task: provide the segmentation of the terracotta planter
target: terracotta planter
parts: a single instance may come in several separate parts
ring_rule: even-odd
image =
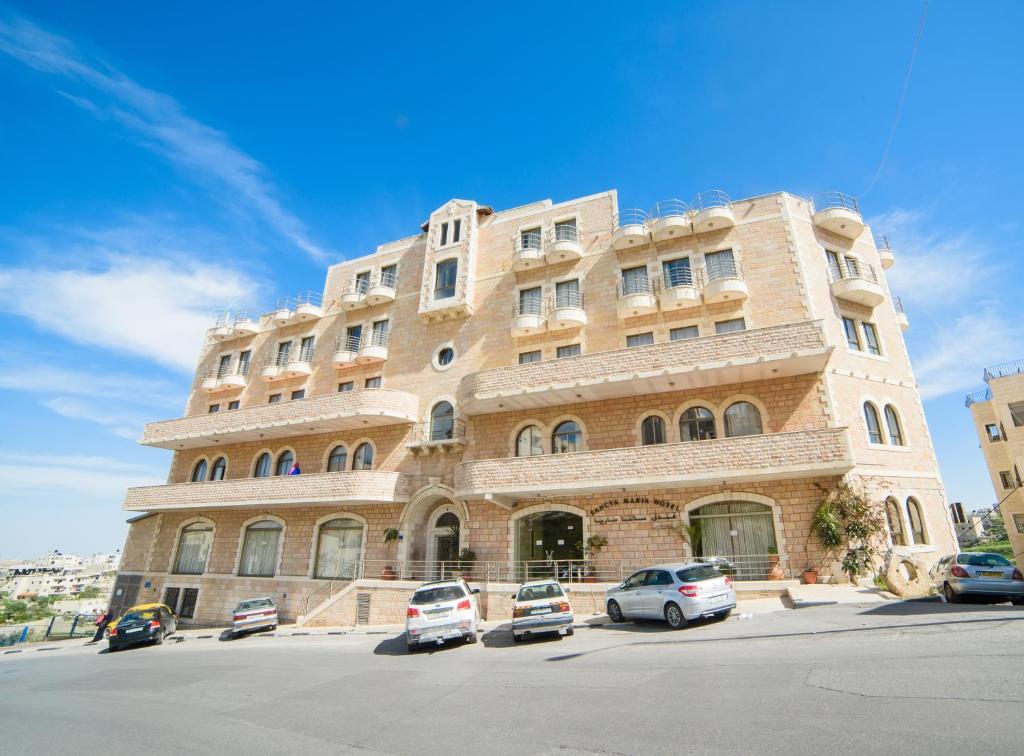
[[[806,584],[816,584],[818,580],[818,574],[817,570],[805,570],[802,574],[803,582]]]
[[[598,578],[594,575],[587,575],[583,577],[583,583],[598,583]]]
[[[385,580],[397,580],[397,575],[392,567],[388,566],[383,568],[380,579]]]
[[[776,581],[782,580],[785,578],[785,574],[777,561],[771,566],[771,567],[767,575],[767,580]]]

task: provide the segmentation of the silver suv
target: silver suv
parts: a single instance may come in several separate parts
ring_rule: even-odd
[[[606,606],[609,617],[613,622],[621,622],[627,619],[664,619],[673,630],[685,627],[688,621],[703,617],[727,618],[736,605],[736,596],[731,579],[709,564],[689,562],[684,563],[660,565],[638,571],[617,586],[606,591]]]

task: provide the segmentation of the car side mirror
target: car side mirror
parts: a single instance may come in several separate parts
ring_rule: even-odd
[[[479,588],[474,588],[470,591],[474,594],[479,594],[481,591],[481,589]]]
[[[513,594],[511,597],[512,600],[516,600],[517,596],[516,594]]]

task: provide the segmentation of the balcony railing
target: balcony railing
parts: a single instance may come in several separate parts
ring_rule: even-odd
[[[987,382],[996,379],[1024,373],[1024,360],[1015,360],[984,369],[984,380]]]
[[[993,397],[991,388],[988,388],[968,394],[965,401],[965,406],[969,407],[974,404],[990,401]]]
[[[896,297],[894,300],[894,308],[897,313],[906,313],[900,297]]]
[[[390,331],[371,331],[371,333],[364,335],[361,341],[361,348],[372,347],[381,347],[388,348],[390,340]]]
[[[740,264],[734,259],[725,259],[706,266],[703,271],[703,278],[705,282],[727,279],[742,279],[742,270]]]
[[[529,316],[542,317],[545,315],[545,310],[544,301],[540,298],[528,297],[530,298],[521,298],[513,304],[513,317]]]
[[[875,270],[872,265],[852,260],[844,260],[841,264],[831,263],[828,264],[829,276],[831,282],[847,279],[860,279],[869,281],[873,283],[878,283],[878,278]]]
[[[380,274],[375,278],[371,286],[374,288],[382,288],[395,290],[397,285],[397,272],[393,271],[389,271]]]
[[[358,352],[362,340],[360,336],[347,335],[347,336],[338,337],[335,342],[335,353],[344,351],[351,352]]]
[[[650,211],[649,215],[653,222],[663,218],[674,217],[689,217],[692,213],[690,206],[682,200],[676,199],[669,199],[656,202]]]
[[[616,289],[617,296],[621,298],[625,296],[629,296],[641,294],[654,294],[654,285],[647,277],[642,278],[620,279],[617,284]]]
[[[540,232],[519,233],[513,238],[514,250],[517,254],[526,251],[532,251],[541,252],[543,248],[543,238]]]
[[[844,209],[860,215],[859,203],[855,197],[838,191],[828,191],[816,195],[814,199],[814,208],[815,212],[836,208]]]
[[[628,226],[637,226],[646,227],[649,220],[649,214],[640,209],[636,208],[630,208],[619,211],[615,219],[615,228],[622,228]]]
[[[655,282],[655,286],[657,290],[669,289],[681,287],[698,287],[699,276],[695,276],[693,271],[689,268],[673,268],[658,276]]]
[[[583,294],[578,291],[571,290],[569,291],[557,291],[549,297],[546,303],[546,312],[549,313],[553,310],[560,309],[584,309],[584,301]]]
[[[727,208],[731,207],[731,200],[727,194],[721,190],[708,190],[697,194],[690,206],[693,211],[700,212],[713,208],[723,207]]]
[[[322,295],[320,292],[312,291],[307,291],[299,294],[291,301],[293,309],[301,305],[309,305],[315,307],[322,307]]]
[[[575,225],[561,224],[557,224],[549,230],[549,240],[551,243],[564,242],[579,242],[579,236],[578,231]]]
[[[466,435],[466,425],[464,419],[451,417],[439,417],[418,424],[414,427],[411,439],[412,444],[417,445],[450,442],[464,443]]]
[[[371,283],[369,278],[353,278],[348,283],[342,293],[344,294],[361,295],[366,295]]]

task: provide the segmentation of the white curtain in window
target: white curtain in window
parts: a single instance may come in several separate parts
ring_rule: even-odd
[[[203,574],[212,541],[212,527],[203,524],[189,525],[182,532],[174,572],[178,574]]]
[[[732,437],[762,434],[761,418],[757,409],[751,404],[747,402],[737,402],[729,407],[725,413],[725,429],[727,437]]]
[[[331,520],[321,526],[315,572],[316,578],[354,579],[359,561],[362,542],[362,527],[359,522],[346,518]]]
[[[271,577],[275,574],[278,545],[282,526],[272,521],[262,521],[249,526],[246,532],[239,574],[246,576],[264,576]]]

